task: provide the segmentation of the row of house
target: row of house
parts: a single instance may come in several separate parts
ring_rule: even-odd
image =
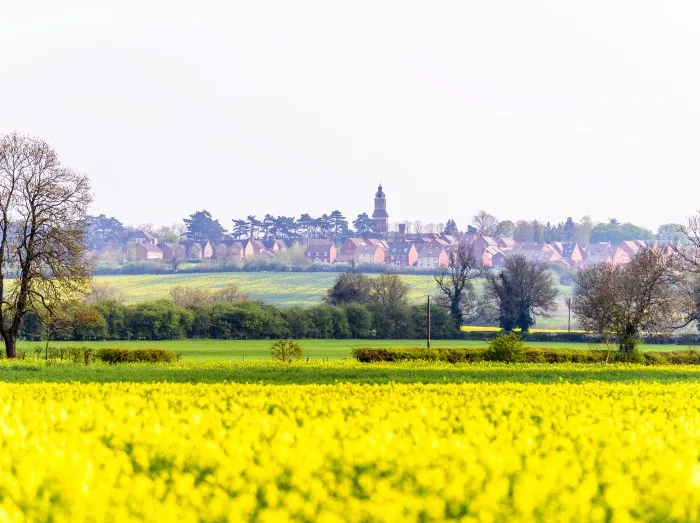
[[[429,234],[402,241],[391,241],[381,238],[349,238],[341,246],[328,239],[308,239],[303,245],[305,258],[308,263],[385,264],[394,266],[432,269],[448,266],[450,253],[460,244],[470,246],[481,266],[488,268],[501,268],[510,256],[520,255],[531,261],[540,262],[566,270],[574,270],[601,263],[617,265],[629,262],[642,246],[656,244],[660,242],[626,241],[616,246],[606,242],[590,244],[583,247],[575,243],[555,242],[550,244],[518,243],[507,237],[496,238],[475,234],[456,236],[441,234]],[[208,241],[200,242],[185,240],[178,243],[159,243],[151,234],[140,232],[134,236],[135,258],[141,260],[184,261],[213,260],[241,261],[252,256],[274,258],[278,253],[291,247],[291,242],[278,239],[225,240],[215,246]],[[669,250],[671,245],[663,244]]]
[[[331,240],[310,240],[306,248],[306,257],[309,262],[322,263],[374,263],[405,267],[415,267],[423,269],[430,269],[448,266],[450,253],[459,245],[464,244],[471,248],[480,264],[487,268],[502,268],[507,258],[516,255],[520,255],[533,262],[541,262],[551,266],[557,266],[564,270],[575,270],[601,263],[609,263],[615,265],[628,263],[636,254],[642,246],[653,245],[671,249],[670,245],[657,242],[627,241],[615,246],[607,242],[590,244],[582,247],[575,243],[557,242],[551,244],[517,243],[511,238],[493,238],[481,235],[464,235],[460,238],[443,235],[429,235],[415,240],[396,242],[387,241],[383,239],[350,238],[338,248]]]

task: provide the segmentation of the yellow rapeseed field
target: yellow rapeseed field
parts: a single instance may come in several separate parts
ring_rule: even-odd
[[[700,383],[588,384],[333,385],[147,384],[51,384],[0,384],[0,520],[109,521],[225,521],[255,520],[381,521],[461,519],[471,521],[551,520],[558,521],[699,520],[700,512]]]

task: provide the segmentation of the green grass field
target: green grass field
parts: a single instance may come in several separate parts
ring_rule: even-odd
[[[96,341],[84,342],[51,342],[51,347],[70,346],[87,346],[95,348],[115,347],[124,348],[158,348],[171,350],[181,353],[183,361],[244,361],[266,361],[271,359],[269,348],[272,342],[268,340],[174,340],[170,341]],[[425,340],[300,340],[304,352],[304,358],[310,361],[340,361],[353,359],[351,353],[352,347],[425,347]],[[527,345],[545,348],[593,349],[603,349],[603,345],[590,345],[585,343],[549,342],[534,342]],[[432,347],[440,348],[485,347],[484,341],[454,340],[433,340]],[[35,356],[35,348],[44,348],[43,343],[22,341],[18,343],[18,350],[30,357]],[[688,346],[672,345],[643,345],[641,350],[685,350]]]
[[[3,360],[0,364],[0,382],[30,383],[35,382],[71,382],[94,383],[117,382],[224,383],[259,383],[271,385],[296,384],[300,385],[351,383],[363,384],[410,383],[438,384],[461,383],[532,383],[549,384],[599,382],[637,383],[642,382],[696,382],[700,377],[700,366],[679,365],[673,366],[648,366],[624,364],[512,364],[490,363],[453,364],[437,362],[359,363],[354,361],[281,363],[268,361],[208,362],[197,362],[170,364],[125,364],[117,365],[95,364],[87,365],[38,360],[11,361]]]
[[[335,280],[337,273],[316,273],[246,272],[229,273],[182,274],[168,275],[101,276],[94,278],[96,282],[107,284],[113,287],[123,294],[127,303],[135,303],[169,297],[169,290],[176,286],[192,287],[216,290],[235,283],[252,298],[282,306],[297,305],[308,305],[320,302]],[[410,288],[410,300],[414,302],[422,302],[427,295],[435,293],[435,283],[433,277],[428,275],[401,275]]]

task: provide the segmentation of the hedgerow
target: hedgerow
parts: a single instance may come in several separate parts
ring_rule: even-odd
[[[488,348],[367,348],[359,347],[352,349],[352,353],[356,360],[363,363],[374,362],[424,361],[441,361],[453,363],[469,362],[494,361],[489,356]],[[531,363],[612,363],[626,362],[624,356],[616,351],[597,350],[561,349],[530,347],[525,347],[520,361]],[[647,351],[642,353],[642,363],[648,365],[687,364],[694,365],[700,364],[700,352],[690,349],[683,351]]]

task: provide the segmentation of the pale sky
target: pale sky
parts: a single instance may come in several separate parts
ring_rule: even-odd
[[[190,1],[0,0],[0,134],[15,130],[51,141],[67,165],[90,176],[96,197],[91,212],[116,216],[124,223],[170,224],[200,209],[208,209],[228,229],[232,219],[245,216],[319,214],[338,208],[352,220],[361,212],[371,213],[377,183],[383,182],[391,221],[444,222],[452,216],[463,229],[480,208],[503,218],[525,218],[556,222],[589,214],[596,220],[631,221],[654,229],[661,223],[681,221],[700,207],[700,66],[699,1],[486,1],[422,2]]]

